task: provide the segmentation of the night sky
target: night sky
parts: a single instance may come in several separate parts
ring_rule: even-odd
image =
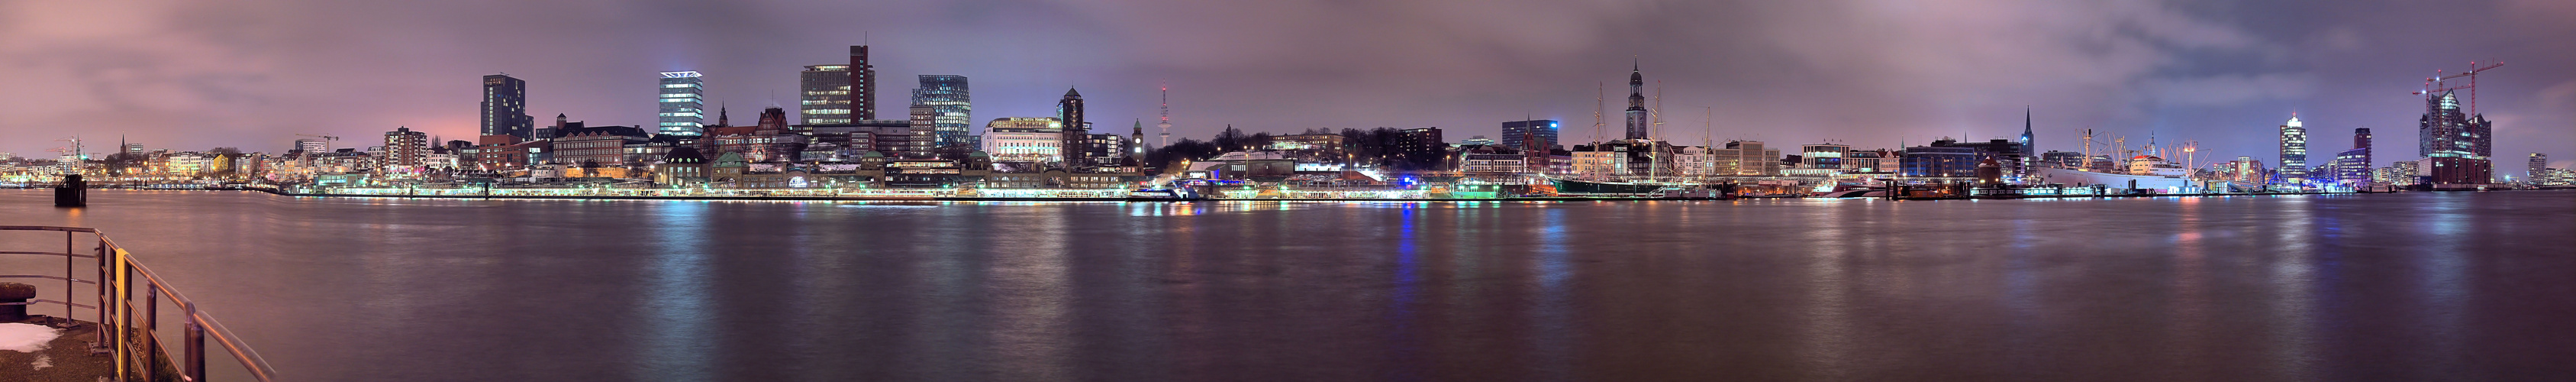
[[[11,71],[0,90],[0,151],[42,157],[54,139],[80,134],[102,153],[121,135],[152,148],[284,151],[297,132],[352,137],[340,147],[380,144],[381,132],[405,125],[448,139],[472,139],[481,75],[504,72],[530,81],[530,113],[546,124],[558,112],[595,125],[652,125],[658,71],[694,70],[706,73],[711,106],[728,105],[747,123],[764,106],[795,106],[800,66],[844,62],[847,45],[872,44],[882,81],[880,118],[899,119],[916,74],[956,74],[971,77],[976,120],[1053,115],[1054,100],[1069,86],[1082,90],[1098,128],[1123,134],[1134,119],[1154,123],[1157,83],[1170,84],[1176,136],[1204,138],[1227,124],[1253,131],[1293,132],[1309,128],[1444,127],[1451,140],[1497,133],[1499,122],[1531,116],[1565,121],[1567,142],[1589,140],[1596,89],[1607,85],[1608,134],[1616,136],[1629,65],[1642,62],[1652,95],[1660,81],[1668,139],[1697,145],[1710,129],[1717,140],[1754,139],[1781,145],[1834,141],[1878,149],[1946,137],[1985,139],[2019,134],[2024,106],[2034,111],[2042,149],[2074,150],[2085,127],[2144,140],[2199,140],[2204,158],[2249,155],[2274,163],[2275,127],[2295,112],[2309,124],[2313,157],[2348,149],[2352,127],[2375,128],[2381,164],[2413,156],[2423,77],[2497,59],[2508,65],[2481,77],[2481,110],[2496,122],[2498,173],[2519,176],[2526,153],[2544,151],[2566,167],[2576,155],[2576,53],[2576,1],[1939,1],[1903,0],[1758,1],[787,1],[128,1],[0,0],[0,63]]]

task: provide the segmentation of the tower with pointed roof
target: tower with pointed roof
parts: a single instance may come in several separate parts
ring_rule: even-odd
[[[2026,106],[2025,113],[2025,128],[2018,140],[2022,157],[2022,162],[2017,172],[2018,175],[2028,175],[2040,155],[2035,146],[2032,118],[2030,109]]]
[[[1069,88],[1067,93],[1059,100],[1058,118],[1064,125],[1059,143],[1059,156],[1068,172],[1079,172],[1088,165],[1084,159],[1089,135],[1088,126],[1085,122],[1083,98],[1076,89]]]
[[[1634,64],[1629,82],[1632,94],[1628,97],[1628,106],[1625,112],[1625,139],[1636,140],[1649,139],[1648,111],[1645,107],[1645,98],[1642,94],[1642,79],[1641,64]]]

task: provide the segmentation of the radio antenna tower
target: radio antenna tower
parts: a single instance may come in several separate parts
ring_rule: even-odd
[[[1169,120],[1168,89],[1168,83],[1159,84],[1162,96],[1160,121],[1157,126],[1160,130],[1160,141],[1159,146],[1168,147],[1170,134],[1169,130],[1172,125]]]

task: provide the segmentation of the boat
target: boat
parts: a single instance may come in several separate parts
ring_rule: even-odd
[[[1658,182],[1618,182],[1590,181],[1556,178],[1550,178],[1551,184],[1555,185],[1558,195],[1607,194],[1652,194],[1669,187],[1673,187],[1678,185]]]
[[[1127,197],[1127,201],[1192,201],[1206,199],[1185,188],[1178,188],[1174,189],[1145,189],[1131,190]]]
[[[2163,190],[2163,192],[2180,193],[2196,187],[2186,176],[2187,171],[2182,166],[2155,156],[2140,155],[2130,159],[2127,171],[2118,173],[2087,171],[2089,170],[2052,167],[2034,167],[2032,175],[2037,179],[2036,183],[2069,186],[2106,186],[2110,188]]]
[[[1888,191],[1884,189],[1852,189],[1848,190],[1837,191],[1811,196],[1813,198],[1881,198],[1889,196]]]

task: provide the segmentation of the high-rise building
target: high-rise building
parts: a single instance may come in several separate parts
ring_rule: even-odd
[[[1499,140],[1501,146],[1518,150],[1551,150],[1558,149],[1559,135],[1560,130],[1558,121],[1552,120],[1527,120],[1502,122],[1502,133]]]
[[[2491,144],[2491,123],[2481,115],[2470,115],[2463,112],[2455,93],[2444,92],[2440,95],[2427,98],[2427,111],[2419,120],[2419,154],[2424,158],[2418,165],[2422,173],[2432,184],[2484,184],[2492,182]]]
[[[848,65],[809,65],[800,74],[800,114],[803,124],[853,124],[851,73]]]
[[[1420,128],[1399,130],[1395,144],[1395,165],[1401,170],[1430,170],[1434,171],[1447,170],[1448,145],[1442,136],[1442,129],[1435,127]]]
[[[1080,151],[1088,146],[1089,128],[1084,115],[1084,102],[1077,90],[1069,88],[1068,92],[1059,101],[1058,119],[1063,125],[1059,159],[1063,160],[1067,169],[1077,172],[1088,165],[1084,163],[1085,155]]]
[[[525,139],[532,138],[534,133],[533,117],[526,114],[526,81],[503,74],[483,76],[483,99],[481,103],[481,135],[510,135]]]
[[[2307,134],[2301,121],[2294,115],[2284,124],[2279,127],[2280,140],[2279,145],[2279,163],[2280,167],[2278,171],[2282,181],[2292,181],[2308,178],[2307,170]]]
[[[1625,138],[1633,140],[1647,139],[1649,135],[1648,111],[1645,107],[1645,99],[1642,93],[1643,79],[1642,81],[1641,66],[1633,67],[1630,80],[1631,94],[1628,98],[1628,106],[1625,112],[1625,121],[1626,125]]]
[[[659,117],[658,133],[682,136],[703,136],[704,104],[704,92],[701,74],[694,71],[680,71],[678,72],[662,72],[659,88]]]
[[[932,130],[931,144],[941,152],[954,152],[960,155],[979,146],[970,130],[971,100],[967,77],[956,75],[919,75],[920,87],[912,90],[912,107],[929,107]]]
[[[2350,183],[2364,183],[2369,182],[2374,178],[2373,161],[2371,145],[2372,137],[2369,128],[2356,128],[2354,136],[2354,148],[2337,154],[2334,164],[2335,171],[2332,179]]]
[[[936,128],[935,124],[936,118],[934,108],[930,106],[909,106],[907,114],[911,137],[915,138],[910,143],[911,148],[905,151],[912,153],[915,158],[951,153],[963,156],[964,152],[952,152],[934,142],[936,138],[934,132]]]
[[[429,139],[424,132],[412,131],[405,127],[399,127],[394,131],[384,133],[384,146],[386,153],[383,164],[388,173],[405,174],[416,173],[424,167],[426,157],[429,153]]]
[[[2542,153],[2531,153],[2528,158],[2526,181],[2537,183],[2543,181],[2547,174],[2547,165],[2548,163],[2546,155]]]
[[[877,114],[876,102],[876,72],[870,62],[868,46],[850,46],[849,83],[852,119],[875,119]]]

